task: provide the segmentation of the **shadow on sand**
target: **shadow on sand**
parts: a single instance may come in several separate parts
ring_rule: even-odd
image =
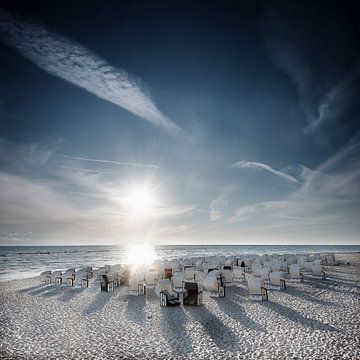
[[[101,291],[95,295],[92,302],[88,305],[86,307],[83,311],[84,316],[85,315],[90,315],[96,312],[104,307],[113,297],[118,296],[118,292],[101,292]]]
[[[269,309],[278,313],[278,314],[283,316],[294,322],[298,323],[303,326],[309,327],[315,330],[337,331],[337,329],[330,325],[326,323],[321,323],[323,322],[311,318],[307,318],[302,315],[297,311],[288,307],[272,301],[264,301],[259,303]],[[279,326],[281,323],[279,321]]]
[[[192,345],[188,333],[186,329],[187,317],[182,307],[180,306],[173,308],[161,307],[161,323],[160,321],[161,331],[164,339],[168,344],[171,350],[171,354],[177,354],[182,355],[187,354],[192,352]]]
[[[258,332],[266,332],[263,326],[253,320],[247,316],[243,308],[239,303],[239,302],[233,299],[225,297],[226,298],[214,298],[220,310],[225,314],[234,319],[250,330]]]
[[[215,316],[204,306],[197,307],[188,307],[187,310],[194,320],[200,323],[209,336],[214,342],[217,346],[220,349],[233,352],[237,351],[239,347],[239,340],[237,336],[233,333],[231,329],[227,326],[219,319]]]

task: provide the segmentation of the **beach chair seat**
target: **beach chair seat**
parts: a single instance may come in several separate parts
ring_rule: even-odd
[[[268,292],[263,279],[260,277],[253,276],[249,276],[247,280],[249,296],[251,300],[259,300],[261,301],[268,300]]]
[[[184,284],[183,299],[183,304],[186,305],[193,305],[197,306],[202,304],[203,300],[203,296],[201,287],[198,283],[194,282],[186,282],[185,280]]]
[[[108,292],[113,292],[114,290],[114,283],[113,279],[111,275],[103,274],[101,276],[101,291]]]
[[[164,290],[160,292],[160,305],[166,307],[168,307],[179,306],[181,303],[179,299],[168,291],[166,290]]]

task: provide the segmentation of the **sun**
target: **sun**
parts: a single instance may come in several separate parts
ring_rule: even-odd
[[[125,196],[125,201],[127,209],[131,215],[138,217],[145,217],[150,216],[155,206],[156,202],[156,196],[155,191],[148,185],[142,184],[140,185],[135,185],[127,189]]]

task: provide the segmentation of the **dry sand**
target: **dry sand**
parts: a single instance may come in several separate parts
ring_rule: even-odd
[[[100,292],[99,284],[92,285],[89,289],[57,288],[40,284],[38,278],[14,281],[0,284],[1,293],[0,298],[1,308],[0,359],[227,359],[360,359],[360,314],[359,303],[360,255],[356,254],[351,257],[338,254],[337,259],[343,261],[343,265],[325,267],[327,279],[316,279],[306,276],[303,284],[289,284],[285,292],[269,291],[269,301],[259,302],[249,301],[244,285],[228,288],[227,298],[217,299],[204,296],[204,306],[194,307],[161,308],[153,291],[149,292],[146,297],[131,297],[127,288],[116,289],[113,293]]]

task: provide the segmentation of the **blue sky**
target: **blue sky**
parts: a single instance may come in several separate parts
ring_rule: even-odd
[[[351,3],[331,2],[326,4],[248,1],[236,2],[138,2],[126,5],[111,1],[105,6],[97,1],[71,3],[39,1],[31,4],[6,2],[0,12],[1,67],[0,80],[0,240],[2,244],[121,244],[146,242],[167,244],[226,243],[253,244],[264,243],[359,243],[360,187],[359,86],[360,64],[357,33],[360,29]]]

